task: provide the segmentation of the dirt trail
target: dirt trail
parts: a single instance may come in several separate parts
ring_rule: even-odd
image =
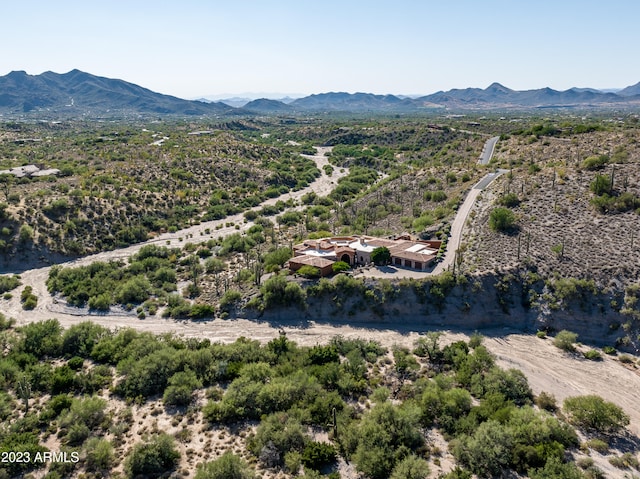
[[[67,326],[86,319],[95,320],[106,317],[108,322],[127,322],[137,318],[134,314],[83,315],[78,311],[69,312],[60,307],[46,289],[46,281],[51,267],[43,267],[25,271],[20,274],[23,285],[31,285],[38,299],[38,306],[33,311],[24,311],[21,306],[19,290],[14,291],[14,297],[3,305],[3,313],[23,323],[39,321],[55,317]],[[171,233],[165,233],[145,242],[112,251],[104,252],[88,256],[62,264],[62,266],[76,266],[87,265],[97,261],[126,260],[147,244],[156,244],[165,246],[178,246],[188,242],[201,242],[221,237],[240,231],[246,231],[253,223],[249,222],[245,223],[243,212],[220,220],[205,222]],[[253,209],[258,211],[262,206],[275,204],[279,200],[285,201],[289,199],[298,200],[307,193],[314,192],[321,196],[330,193],[340,178],[348,175],[348,168],[335,168],[329,177],[322,168],[329,163],[326,155],[333,147],[316,147],[317,154],[305,156],[314,160],[322,174],[306,188],[267,200]],[[232,222],[234,226],[224,226]],[[236,230],[235,225],[239,225],[240,229]]]
[[[266,342],[277,336],[280,329],[284,329],[289,338],[303,345],[324,343],[336,335],[365,338],[375,340],[386,346],[397,344],[410,347],[424,328],[419,325],[394,325],[392,329],[384,329],[379,323],[361,324],[357,326],[310,322],[302,327],[298,324],[272,324],[258,320],[217,320],[197,322],[181,321],[151,317],[141,320],[130,314],[89,315],[55,311],[60,308],[46,290],[45,282],[49,271],[48,267],[26,271],[21,275],[23,284],[32,286],[38,298],[38,305],[34,311],[22,311],[19,299],[20,289],[15,291],[13,300],[4,303],[4,313],[17,319],[19,325],[56,317],[64,328],[88,320],[113,328],[133,327],[139,330],[157,333],[174,333],[188,337],[209,338],[213,341],[232,342],[240,336],[244,336]],[[637,371],[624,367],[620,362],[608,357],[600,362],[594,362],[567,355],[553,346],[550,341],[507,331],[486,331],[485,345],[497,356],[499,364],[503,367],[520,369],[525,373],[535,393],[545,391],[554,395],[560,404],[566,397],[582,394],[597,394],[621,406],[631,418],[630,430],[635,436],[640,434],[640,375]],[[200,241],[234,232],[234,227],[215,230],[215,226],[230,221],[242,224],[242,215],[220,221],[204,223],[173,234],[163,235],[151,241],[115,251],[102,253],[71,262],[66,265],[81,265],[100,260],[125,259],[145,244],[170,242],[175,245],[180,237],[187,239],[187,234],[193,234],[193,241]],[[325,195],[346,171],[335,170],[330,178],[323,173],[310,187],[290,195],[297,198],[310,191]],[[326,160],[324,154],[329,148],[319,148],[315,158],[320,168]],[[465,335],[449,332],[443,339],[443,343],[459,339]],[[206,228],[211,228],[211,234],[203,234]],[[465,219],[467,213],[459,212]]]

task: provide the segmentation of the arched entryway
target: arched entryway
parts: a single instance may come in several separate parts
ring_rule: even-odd
[[[345,253],[340,257],[340,261],[342,261],[350,265],[351,267],[351,257],[349,254]]]

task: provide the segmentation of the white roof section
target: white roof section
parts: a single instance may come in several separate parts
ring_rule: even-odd
[[[357,251],[365,252],[370,253],[375,249],[376,249],[376,246],[371,245],[366,243],[367,242],[362,242],[359,240],[354,242],[350,242],[348,246]]]
[[[38,166],[34,165],[24,165],[26,166],[15,167],[8,170],[0,170],[0,175],[5,174],[10,174],[20,178],[27,176],[35,177],[44,176],[56,175],[60,173],[60,169],[49,169],[41,170]]]
[[[335,257],[335,251],[333,250],[323,250],[311,249],[307,249],[300,252],[304,255],[319,257]]]
[[[60,171],[59,169],[52,168],[54,169],[47,169],[38,171],[31,174],[31,176],[35,177],[46,176],[57,175],[61,172]]]

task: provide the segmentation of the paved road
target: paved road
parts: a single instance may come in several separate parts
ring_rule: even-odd
[[[431,272],[426,274],[436,275],[451,268],[454,262],[457,250],[460,244],[464,227],[466,223],[468,216],[480,192],[486,188],[491,182],[510,170],[499,169],[486,175],[477,183],[473,186],[458,209],[455,219],[452,223],[446,251],[442,261],[437,264]],[[424,277],[425,273],[401,268],[389,267],[385,270],[380,268],[374,268],[361,272],[357,276],[392,278],[417,278]],[[498,137],[489,138],[485,144],[479,163],[484,165],[488,164],[492,157]]]
[[[466,223],[469,214],[478,196],[490,183],[509,170],[498,170],[495,172],[489,173],[484,177],[470,190],[461,206],[459,207],[455,218],[452,224],[450,233],[444,258],[441,262],[437,264],[432,273],[433,274],[438,274],[452,267],[456,254],[456,252],[460,244],[464,227]]]
[[[479,164],[483,165],[487,165],[491,159],[494,152],[496,143],[499,139],[499,135],[495,137],[493,137],[486,141],[479,159]]]

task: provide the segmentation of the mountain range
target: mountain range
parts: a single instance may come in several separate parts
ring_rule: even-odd
[[[47,72],[33,76],[21,71],[14,71],[0,78],[0,111],[17,112],[48,112],[56,114],[69,114],[80,113],[88,115],[95,115],[145,114],[214,115],[227,113],[234,109],[224,104],[184,100],[176,97],[161,94],[125,81],[97,76],[77,70],[62,74]]]
[[[485,89],[476,88],[456,89],[415,98],[387,95],[336,92],[316,94],[286,102],[268,99],[257,99],[235,108],[224,103],[187,100],[158,93],[126,81],[96,76],[75,69],[64,74],[46,72],[39,75],[29,75],[23,71],[14,71],[0,78],[0,113],[12,115],[43,113],[54,115],[112,116],[145,115],[216,116],[239,114],[244,115],[260,114],[281,115],[346,112],[361,114],[390,113],[417,113],[427,111],[440,111],[528,110],[542,108],[626,108],[640,109],[640,82],[614,93],[588,88],[573,88],[562,92],[548,88],[520,91],[510,89],[498,83],[494,83]]]

